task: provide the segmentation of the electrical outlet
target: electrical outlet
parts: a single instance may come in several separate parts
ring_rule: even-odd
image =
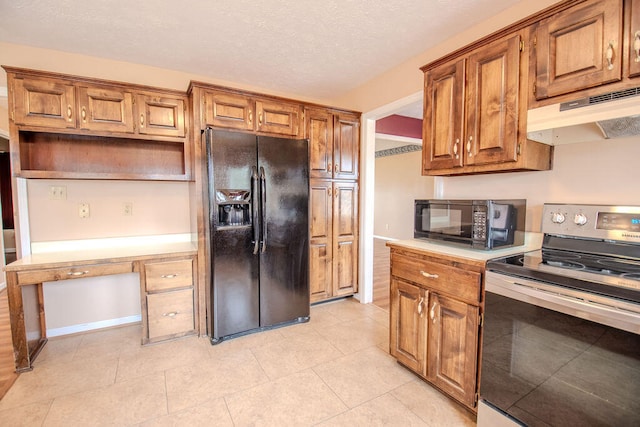
[[[132,216],[133,214],[133,206],[132,202],[124,202],[122,206],[122,212],[123,216]]]
[[[88,203],[80,203],[78,206],[78,213],[80,218],[88,218],[90,215],[90,207]]]
[[[66,200],[67,198],[67,193],[66,186],[50,186],[49,189],[49,199],[52,200]]]

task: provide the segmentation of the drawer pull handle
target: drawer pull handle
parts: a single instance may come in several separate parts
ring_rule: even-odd
[[[163,316],[173,318],[178,314],[180,313],[178,311],[174,311],[172,312],[164,313]]]
[[[439,275],[437,274],[431,274],[421,270],[420,272],[424,277],[434,279],[438,279],[439,277]]]
[[[161,275],[161,278],[166,279],[170,279],[174,278],[178,276],[178,274],[164,274],[166,275]]]
[[[89,271],[77,271],[75,272],[68,272],[67,275],[70,276],[81,276],[89,273]]]

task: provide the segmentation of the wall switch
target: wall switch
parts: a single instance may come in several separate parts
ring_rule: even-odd
[[[132,216],[133,214],[133,206],[132,202],[124,202],[122,206],[122,214],[125,216]]]
[[[67,193],[66,186],[50,186],[49,189],[49,199],[52,200],[66,200],[67,196]]]
[[[79,217],[82,218],[88,218],[90,215],[90,208],[88,203],[81,203],[78,205],[78,209]]]

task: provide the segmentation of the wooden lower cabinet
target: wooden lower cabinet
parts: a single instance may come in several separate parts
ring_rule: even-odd
[[[481,273],[477,265],[471,266],[471,271],[466,271],[465,266],[456,261],[446,260],[439,270],[432,269],[438,264],[433,257],[423,257],[403,251],[399,253],[391,247],[390,324],[390,354],[402,364],[475,412],[477,403],[479,334],[480,330],[480,296],[476,290],[481,282]],[[419,269],[420,279],[409,270],[414,266]],[[446,275],[448,269],[456,279],[453,283]],[[415,283],[401,276],[416,276]]]
[[[195,256],[190,258],[157,260],[143,263],[140,267],[142,303],[143,335],[143,344],[167,340],[197,333],[195,320],[196,316],[195,310],[194,281],[196,266]]]
[[[358,281],[358,183],[350,181],[338,181],[311,179],[310,184],[310,299],[311,303],[337,297],[351,295],[357,291]]]

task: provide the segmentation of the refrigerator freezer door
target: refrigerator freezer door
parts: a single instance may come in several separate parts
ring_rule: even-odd
[[[251,212],[251,224],[229,226],[220,222],[219,207],[215,197],[216,190],[227,189],[254,191],[252,187],[252,168],[257,162],[255,135],[214,130],[208,130],[207,144],[210,204],[210,226],[212,246],[212,308],[211,319],[212,340],[216,341],[225,336],[259,328],[259,257],[255,254],[253,241],[255,224],[253,220],[256,216]],[[258,195],[250,194],[251,200]]]
[[[264,180],[262,184],[265,190],[263,201],[264,215],[262,252],[260,258],[260,327],[267,327],[309,316],[308,259],[308,193],[309,189],[308,170],[308,142],[304,140],[295,140],[258,136],[258,166],[264,169]]]

